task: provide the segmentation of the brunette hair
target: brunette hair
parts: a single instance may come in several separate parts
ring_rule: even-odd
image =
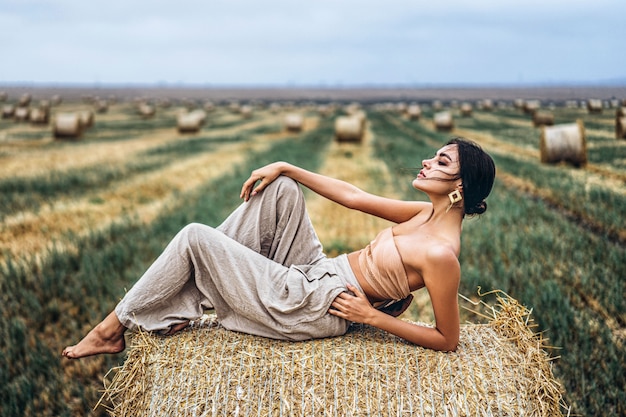
[[[449,140],[446,145],[457,145],[460,169],[460,177],[462,182],[464,206],[465,214],[470,215],[483,214],[487,209],[487,204],[485,200],[491,191],[494,181],[496,169],[493,159],[476,143],[470,140],[460,137],[456,137]]]

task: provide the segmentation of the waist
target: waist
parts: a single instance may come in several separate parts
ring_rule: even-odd
[[[362,249],[357,251],[349,253],[347,256],[351,268],[364,293],[370,302],[384,301],[386,299],[376,292],[364,277],[360,267],[358,259]]]

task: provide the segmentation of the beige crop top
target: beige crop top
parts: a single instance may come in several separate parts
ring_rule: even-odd
[[[358,259],[358,263],[364,278],[373,289],[381,296],[387,299],[394,300],[398,300],[407,297],[410,293],[410,289],[406,272],[401,257],[395,244],[392,228],[390,227],[380,232],[359,254]]]

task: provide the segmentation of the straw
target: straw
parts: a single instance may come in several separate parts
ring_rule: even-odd
[[[125,363],[105,376],[105,391],[97,406],[106,407],[112,416],[362,416],[561,416],[566,408],[562,396],[562,388],[551,372],[552,360],[546,352],[542,337],[533,333],[530,311],[501,292],[496,305],[490,306],[482,302],[483,315],[491,315],[488,324],[462,324],[459,347],[455,352],[440,352],[419,347],[368,325],[353,324],[345,336],[301,342],[285,342],[229,331],[221,327],[215,315],[207,315],[172,337],[140,332],[133,334]]]

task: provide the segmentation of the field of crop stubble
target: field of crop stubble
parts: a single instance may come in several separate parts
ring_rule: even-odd
[[[552,110],[556,124],[582,120],[586,131],[588,164],[578,168],[566,163],[541,164],[539,146],[540,128],[509,101],[490,110],[474,107],[471,116],[462,117],[458,107],[446,100],[442,105],[453,113],[455,126],[451,132],[438,132],[433,123],[433,102],[421,102],[422,116],[412,121],[394,105],[363,104],[368,120],[362,143],[339,143],[333,140],[333,120],[345,107],[321,108],[316,103],[282,103],[279,107],[253,101],[251,115],[244,115],[231,103],[216,103],[207,113],[206,121],[197,133],[181,134],[176,130],[176,114],[192,102],[157,102],[154,117],[140,117],[135,102],[118,98],[109,104],[106,112],[96,113],[90,97],[53,105],[51,112],[94,110],[95,122],[78,140],[54,140],[50,124],[15,123],[10,117],[0,122],[0,415],[105,415],[105,409],[91,410],[99,398],[104,373],[124,360],[124,354],[73,361],[60,358],[62,347],[75,342],[107,314],[180,228],[191,221],[217,225],[238,203],[240,185],[252,169],[273,160],[283,160],[350,181],[367,190],[399,198],[424,198],[409,187],[422,159],[432,155],[450,136],[461,135],[475,140],[494,156],[499,171],[486,215],[465,221],[461,261],[463,272],[461,294],[475,298],[478,290],[501,289],[533,310],[538,329],[554,348],[555,369],[573,413],[583,415],[626,415],[626,340],[626,233],[623,216],[626,209],[626,140],[615,138],[615,108],[596,113],[558,103]],[[307,193],[310,215],[329,254],[339,253],[363,247],[386,223],[364,215],[356,215]],[[416,301],[404,316],[413,320],[432,321],[426,294],[417,293]],[[304,126],[299,132],[285,130],[283,117],[292,111],[304,115]],[[478,320],[463,309],[463,320]],[[203,108],[201,99],[192,104]]]

